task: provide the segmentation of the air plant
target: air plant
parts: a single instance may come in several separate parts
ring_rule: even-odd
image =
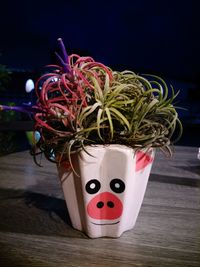
[[[172,139],[176,128],[178,127],[178,139],[182,132],[182,126],[174,105],[174,100],[177,96],[171,86],[171,92],[163,79],[153,75],[145,75],[141,76],[129,71],[117,72],[89,57],[84,57],[74,54],[68,56],[65,49],[62,39],[58,39],[61,51],[61,54],[57,54],[59,65],[52,65],[46,66],[50,71],[39,78],[35,86],[37,98],[37,104],[27,111],[34,113],[35,126],[35,130],[40,133],[40,139],[35,145],[33,151],[34,156],[43,152],[48,159],[57,162],[64,158],[70,159],[70,155],[81,149],[85,150],[88,145],[105,144],[122,144],[137,149],[154,147],[158,147],[165,151],[171,152],[170,145],[174,142]]]

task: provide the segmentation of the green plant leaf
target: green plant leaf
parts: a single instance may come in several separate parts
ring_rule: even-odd
[[[128,121],[124,115],[115,108],[114,107],[110,107],[110,113],[114,115],[118,121],[119,119],[121,123],[125,125],[126,125],[126,126],[130,132],[130,125]]]
[[[112,119],[110,111],[108,108],[105,108],[105,111],[107,115],[109,123],[110,129],[111,139],[113,139],[114,131]]]

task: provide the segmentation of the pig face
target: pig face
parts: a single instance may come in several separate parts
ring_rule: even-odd
[[[94,195],[91,199],[87,205],[87,212],[90,218],[96,220],[107,220],[110,222],[102,222],[104,223],[91,221],[91,223],[95,224],[96,225],[108,225],[115,224],[119,223],[119,218],[121,217],[123,210],[123,205],[121,200],[119,196],[121,194],[125,191],[125,185],[124,181],[118,178],[113,178],[108,185],[109,191],[102,192],[101,189],[101,183],[100,181],[96,179],[92,179],[88,181],[85,187],[86,192],[91,195]]]
[[[94,225],[114,225],[119,223],[124,210],[124,200],[130,197],[133,198],[133,195],[129,193],[131,187],[133,188],[134,184],[134,168],[136,173],[143,173],[146,167],[151,163],[153,159],[150,155],[138,150],[136,154],[136,160],[134,165],[133,157],[128,157],[132,160],[131,169],[128,168],[126,163],[127,161],[127,156],[121,155],[115,151],[114,156],[112,150],[112,159],[110,153],[104,154],[102,161],[104,161],[102,165],[107,167],[100,167],[99,170],[100,176],[97,178],[87,180],[84,190],[87,196],[86,199],[86,211],[89,218],[90,223]],[[118,158],[120,156],[119,166],[115,166]],[[110,166],[104,163],[106,158],[106,162],[113,162]],[[128,189],[126,189],[126,183],[130,184]],[[128,175],[128,173],[132,173],[133,175]],[[119,172],[123,169],[123,173]],[[102,168],[104,169],[102,173]],[[126,207],[125,212],[126,214]]]

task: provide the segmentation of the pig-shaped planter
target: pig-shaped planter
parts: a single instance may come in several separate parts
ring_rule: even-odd
[[[96,238],[105,236],[112,237],[119,237],[123,232],[133,228],[137,218],[143,199],[154,157],[154,149],[136,151],[131,148],[121,145],[110,145],[106,146],[100,145],[86,147],[87,153],[83,150],[73,156],[72,160],[74,168],[79,175],[76,175],[73,171],[69,172],[69,165],[64,162],[58,167],[59,175],[72,224],[74,228],[84,232],[91,238]]]

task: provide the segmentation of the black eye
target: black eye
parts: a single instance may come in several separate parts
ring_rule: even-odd
[[[125,185],[123,181],[119,179],[116,178],[116,179],[111,180],[110,185],[110,187],[112,190],[113,191],[116,193],[122,193],[125,189]]]
[[[99,181],[95,179],[91,179],[93,180],[88,181],[85,187],[86,191],[90,194],[94,194],[98,192],[100,189],[101,185]]]

